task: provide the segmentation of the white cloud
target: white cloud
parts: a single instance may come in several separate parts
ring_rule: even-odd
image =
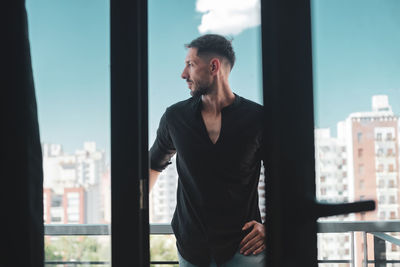
[[[196,11],[203,13],[201,24],[197,27],[201,34],[208,33],[215,33],[225,35],[236,35],[240,33],[244,30],[259,25],[261,20],[260,16],[260,0],[197,0],[196,7]]]

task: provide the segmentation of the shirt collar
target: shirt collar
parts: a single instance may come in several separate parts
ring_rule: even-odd
[[[240,104],[241,98],[240,96],[234,93],[235,97],[234,101],[229,105],[223,108],[221,111],[225,112],[231,110],[235,108]],[[200,111],[201,106],[202,104],[201,100],[201,96],[195,96],[197,97],[193,97],[193,99],[192,106],[195,111]]]

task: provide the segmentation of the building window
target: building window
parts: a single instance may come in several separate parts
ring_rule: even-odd
[[[384,168],[383,164],[379,164],[378,167],[377,172],[383,172]]]
[[[396,213],[393,211],[391,211],[390,214],[390,219],[396,219]]]
[[[382,133],[377,133],[376,139],[377,141],[381,141],[382,139]]]
[[[385,183],[384,184],[384,180],[382,179],[380,179],[379,182],[378,186],[379,188],[383,188]]]
[[[389,141],[393,139],[392,133],[387,133],[387,138],[385,139]]]
[[[392,156],[393,154],[393,149],[391,148],[390,147],[387,151],[387,156]]]
[[[379,219],[383,220],[384,218],[385,220],[385,212],[383,211],[382,210],[379,214]]]
[[[385,204],[385,196],[381,195],[379,198],[379,204]]]
[[[394,180],[390,180],[389,183],[389,187],[391,188],[395,188],[395,181]]]
[[[326,195],[326,188],[321,188],[321,195]]]
[[[389,172],[394,172],[394,165],[393,164],[389,164]]]
[[[321,176],[321,183],[324,183],[326,181],[326,177],[325,176]]]
[[[395,204],[396,203],[395,200],[395,196],[390,196],[389,203],[391,204]]]
[[[364,180],[360,180],[359,183],[359,188],[362,189],[364,188]]]
[[[357,136],[358,143],[360,143],[362,139],[362,134],[363,133],[359,132],[358,131]]]
[[[61,220],[62,222],[61,217],[51,217],[51,222],[54,223],[61,222]]]
[[[360,148],[358,150],[358,156],[360,159],[363,155],[363,150],[364,149]]]
[[[359,167],[359,174],[363,174],[364,172],[364,168],[363,164],[360,164]]]

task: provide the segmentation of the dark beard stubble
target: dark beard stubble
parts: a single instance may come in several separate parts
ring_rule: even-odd
[[[203,95],[207,95],[210,91],[210,86],[204,85],[199,85],[195,90],[191,90],[190,92],[191,96],[195,98],[198,97],[202,96]]]

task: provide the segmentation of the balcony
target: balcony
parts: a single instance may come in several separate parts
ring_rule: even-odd
[[[334,263],[349,264],[349,266],[356,266],[355,247],[356,240],[362,244],[362,251],[367,252],[362,254],[361,265],[366,267],[371,264],[400,263],[400,260],[386,259],[386,251],[382,251],[382,246],[377,243],[384,241],[390,244],[392,248],[394,247],[396,251],[400,251],[400,240],[386,233],[393,233],[400,232],[400,221],[369,221],[345,222],[342,221],[338,222],[318,222],[318,234],[350,233],[350,240],[344,239],[350,242],[350,257],[347,259],[319,259],[318,264],[332,264]],[[106,236],[110,235],[110,226],[102,224],[94,225],[74,225],[45,225],[45,235],[49,237],[53,236]],[[86,265],[101,266],[110,266],[110,261],[88,261],[66,260],[52,261],[45,261],[45,265],[88,266]],[[150,231],[151,235],[172,235],[172,227],[168,224],[150,224]],[[178,261],[168,260],[152,260],[151,265],[177,265]],[[374,237],[374,255],[368,255],[368,244],[367,239],[368,235]],[[360,233],[362,237],[360,241],[356,237],[356,233]]]

